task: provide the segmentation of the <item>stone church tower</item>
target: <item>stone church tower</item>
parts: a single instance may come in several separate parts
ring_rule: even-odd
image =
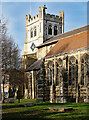
[[[22,62],[25,69],[30,65],[36,60],[37,60],[37,49],[36,47],[45,42],[51,38],[59,34],[65,33],[64,32],[64,11],[60,12],[59,10],[59,16],[55,15],[46,14],[46,9],[47,9],[45,5],[41,8],[40,6],[39,9],[39,14],[33,17],[30,17],[32,16],[28,14],[27,16],[26,14],[26,22],[25,26],[26,32],[26,37],[24,45],[24,53],[22,57],[22,61],[25,61],[23,62]]]

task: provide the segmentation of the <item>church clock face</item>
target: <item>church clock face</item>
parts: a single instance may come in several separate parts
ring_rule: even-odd
[[[32,43],[31,46],[31,50],[34,51],[35,47],[36,47],[34,43]]]

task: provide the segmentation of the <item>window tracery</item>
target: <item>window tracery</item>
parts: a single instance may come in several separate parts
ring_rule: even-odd
[[[78,60],[73,56],[72,56],[69,61],[69,85],[73,85],[73,86],[77,85],[78,81]]]
[[[61,83],[62,71],[63,62],[60,58],[56,64],[56,85],[59,85],[60,81]]]
[[[88,78],[87,79],[88,76],[87,75],[89,67],[89,55],[87,54],[83,56],[81,60],[81,85],[86,85]]]
[[[31,39],[33,36],[33,29],[31,29]]]
[[[34,38],[37,34],[36,25],[34,28]]]
[[[48,77],[47,81],[47,85],[50,86],[51,86],[54,81],[54,66],[53,62],[49,62],[47,68],[48,69],[47,72],[47,79]]]

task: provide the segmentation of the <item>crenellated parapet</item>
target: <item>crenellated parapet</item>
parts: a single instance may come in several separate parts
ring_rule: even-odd
[[[40,18],[44,19],[42,18],[44,18],[45,10],[46,9],[47,9],[45,6],[45,5],[41,8],[40,6],[39,9],[39,15],[38,13],[35,17],[34,15],[32,18],[30,14],[26,15],[25,14],[26,21],[26,25],[29,21],[29,23],[34,23],[35,22]]]
[[[31,15],[29,14],[27,15],[25,15],[26,21],[26,25],[28,23],[32,23],[37,21],[39,19],[39,15],[38,15],[31,17]]]
[[[37,20],[42,19],[56,22],[62,23],[64,29],[64,11],[60,12],[59,10],[59,16],[57,15],[49,14],[47,13],[46,15],[45,9],[47,9],[44,5],[41,9],[41,7],[39,7],[39,15],[38,13],[35,17],[34,15],[32,18],[30,14],[26,15],[25,14],[26,22],[26,26],[28,22],[30,24],[36,22]]]
[[[26,52],[26,54],[33,54],[37,52],[37,50],[36,46],[38,46],[47,40],[53,37],[54,36],[55,36],[64,32],[64,11],[60,12],[59,10],[59,15],[50,14],[46,13],[47,6],[46,8],[45,4],[44,6],[38,8],[38,14],[34,16],[29,15],[31,14],[25,15],[25,21],[26,19],[25,26],[25,40],[26,38],[24,45],[24,52]]]
[[[51,21],[55,22],[59,22],[60,21],[59,16],[51,14],[46,14],[45,17],[45,19]]]

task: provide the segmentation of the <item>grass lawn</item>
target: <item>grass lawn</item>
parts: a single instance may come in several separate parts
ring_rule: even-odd
[[[19,104],[17,100],[15,100],[15,103],[6,103],[2,104],[2,120],[89,120],[89,104],[79,103],[78,104],[74,103],[37,103],[36,102],[36,100],[23,99],[23,101],[22,99],[20,103]],[[64,113],[56,111],[53,111],[45,110],[49,107],[73,107],[74,110],[70,112],[66,112]],[[33,103],[35,103],[37,104],[35,105],[37,106],[29,107],[20,107],[19,105],[25,104],[26,103],[30,103],[28,102]]]

